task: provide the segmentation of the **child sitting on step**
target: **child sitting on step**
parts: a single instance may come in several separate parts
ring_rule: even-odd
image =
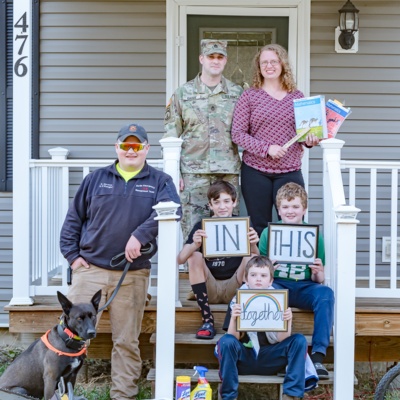
[[[283,320],[288,321],[288,330],[284,332],[236,332],[237,318],[241,316],[242,306],[236,303],[236,296],[230,304],[224,323],[224,328],[227,332],[218,342],[216,346],[216,353],[220,366],[219,371],[221,379],[220,394],[223,400],[234,400],[238,398],[238,388],[239,384],[238,375],[275,375],[286,368],[286,372],[283,384],[283,400],[292,400],[302,398],[304,394],[306,385],[306,369],[307,343],[305,337],[301,334],[291,335],[292,323],[292,311],[288,307],[283,314]],[[249,261],[245,269],[245,284],[241,289],[273,289],[272,284],[273,280],[274,268],[270,259],[264,256],[256,256]],[[313,365],[310,360],[307,367],[311,367],[311,371],[307,371],[307,385],[309,390],[315,387],[318,380]]]
[[[327,348],[330,342],[330,336],[333,325],[334,307],[334,295],[332,289],[322,284],[325,278],[324,271],[325,255],[323,238],[319,233],[318,244],[318,253],[313,265],[275,264],[274,281],[274,289],[289,289],[289,306],[314,311],[314,330],[312,338],[312,350],[311,357],[320,379],[329,379],[329,374],[323,363]],[[307,209],[307,194],[303,187],[292,182],[284,185],[277,191],[276,202],[277,209],[283,224],[304,224],[303,219]],[[267,255],[268,227],[262,233],[259,244],[260,254]]]
[[[178,264],[184,264],[187,260],[189,272],[189,280],[196,300],[200,309],[203,323],[196,333],[196,339],[212,339],[215,335],[214,318],[209,304],[229,303],[236,291],[241,285],[243,281],[243,275],[245,266],[250,257],[234,257],[204,258],[202,254],[202,239],[208,236],[202,228],[201,219],[192,229],[187,240],[177,258]],[[213,183],[210,187],[207,194],[210,209],[213,213],[213,217],[231,217],[237,202],[237,193],[235,187],[227,181],[220,180]],[[259,238],[255,230],[251,227],[248,233],[251,255],[258,255],[259,253],[257,245]]]

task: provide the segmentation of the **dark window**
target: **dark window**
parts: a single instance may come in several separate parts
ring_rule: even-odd
[[[13,91],[13,0],[0,1],[0,53],[2,56],[0,58],[0,191],[12,191],[12,154]],[[33,2],[32,27],[32,72],[32,93],[32,157],[37,158],[38,154],[39,96],[39,66],[38,62],[39,58],[39,1]]]

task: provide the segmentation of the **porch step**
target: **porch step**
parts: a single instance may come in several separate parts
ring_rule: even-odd
[[[197,364],[206,364],[210,366],[218,367],[218,362],[214,354],[214,348],[217,342],[223,335],[223,333],[216,334],[214,338],[210,340],[196,339],[193,331],[190,333],[175,333],[175,363],[186,363],[193,364],[194,360],[195,360]],[[327,354],[324,362],[329,363],[333,363],[333,337],[331,337],[330,345],[327,350]],[[149,343],[154,346],[153,349],[153,357],[155,360],[156,346],[156,333],[153,333],[150,337]],[[310,347],[312,337],[311,335],[305,335],[305,336]]]
[[[275,375],[266,376],[260,375],[238,375],[239,383],[256,384],[276,385],[279,397],[277,398],[281,400],[283,392],[282,390],[283,386],[284,377],[279,376]],[[174,378],[176,379],[177,376],[191,376],[191,382],[196,383],[198,379],[198,375],[194,376],[194,369],[174,369]],[[206,375],[207,381],[211,383],[220,383],[218,369],[209,369]],[[147,380],[153,382],[153,394],[154,396],[155,368],[149,370],[149,372],[147,376]],[[320,385],[333,384],[333,372],[329,372],[329,379],[321,380],[317,383]],[[358,384],[357,378],[354,376],[354,385]],[[217,397],[220,399],[220,396]]]
[[[275,375],[266,376],[262,375],[239,375],[239,383],[247,383],[270,384],[283,384],[284,377]],[[197,382],[198,378],[198,374],[194,375],[194,369],[174,369],[174,377],[181,376],[190,376],[192,382]],[[217,369],[209,369],[206,374],[206,378],[208,382],[220,382],[219,374]],[[334,374],[332,371],[329,371],[329,379],[321,380],[317,384],[333,384],[333,380]],[[151,381],[155,381],[155,367],[149,370],[147,377],[147,380]],[[356,385],[358,382],[356,376],[354,379]]]
[[[178,333],[175,336],[175,344],[198,345],[211,345],[215,346],[216,342],[225,334],[216,334],[214,338],[209,340],[197,339],[194,335]],[[156,345],[156,333],[153,333],[150,338],[150,343]],[[309,346],[311,345],[312,335],[304,335],[306,339]],[[333,346],[333,336],[331,336],[330,341],[330,346]]]

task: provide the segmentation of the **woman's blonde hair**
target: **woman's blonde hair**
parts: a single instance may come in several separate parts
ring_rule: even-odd
[[[280,77],[283,88],[285,90],[288,92],[294,92],[297,88],[292,71],[286,49],[281,46],[277,44],[270,44],[263,47],[258,51],[253,60],[253,87],[257,88],[257,89],[261,88],[264,80],[264,78],[261,73],[260,62],[260,56],[263,51],[273,51],[278,57],[282,67],[282,72]]]

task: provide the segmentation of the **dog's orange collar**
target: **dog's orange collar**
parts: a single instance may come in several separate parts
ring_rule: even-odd
[[[77,357],[87,353],[87,347],[85,344],[84,347],[77,353],[69,353],[63,352],[57,349],[49,343],[48,336],[51,330],[48,330],[41,338],[42,342],[46,345],[46,347],[60,356],[62,355],[70,357]]]

